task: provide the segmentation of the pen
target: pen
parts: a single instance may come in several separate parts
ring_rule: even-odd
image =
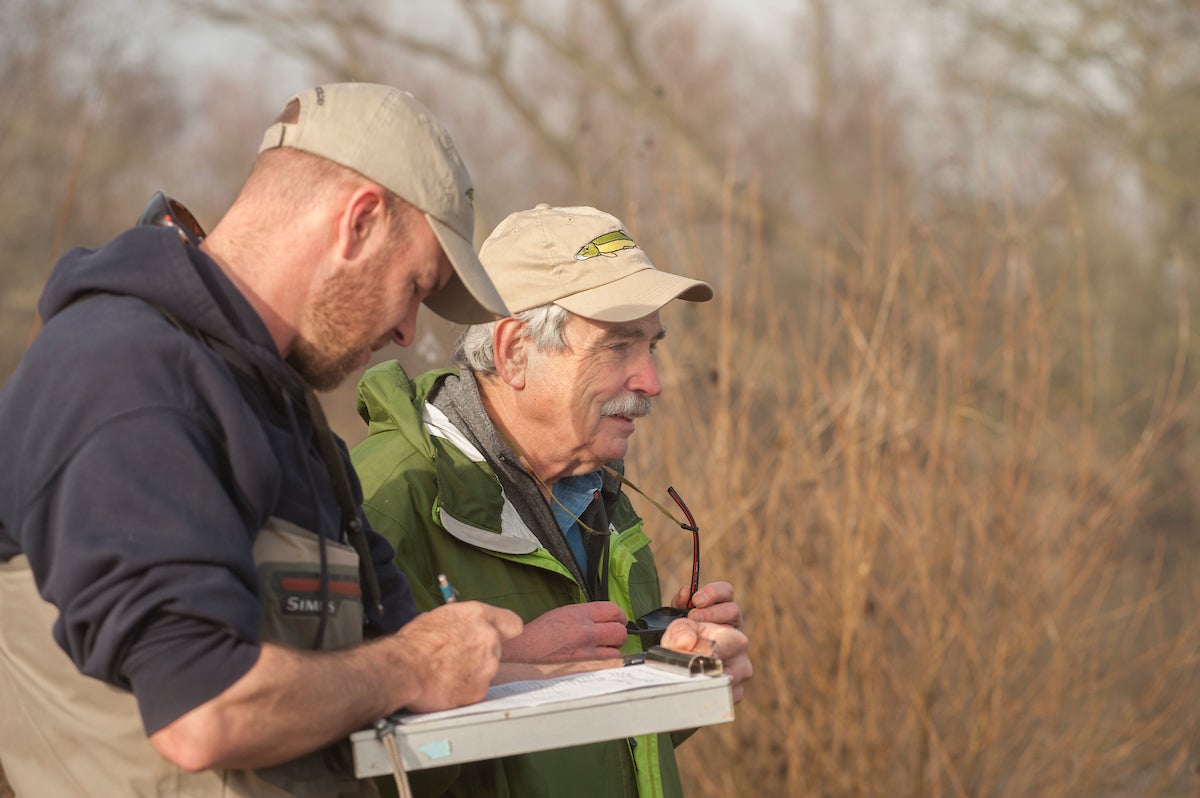
[[[456,601],[456,592],[449,582],[447,578],[444,574],[439,574],[437,578],[438,586],[445,603],[452,603]]]

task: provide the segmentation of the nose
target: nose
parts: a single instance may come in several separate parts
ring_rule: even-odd
[[[412,344],[415,339],[416,327],[415,313],[409,315],[399,324],[393,328],[392,335],[392,339],[398,346],[408,346]]]
[[[662,393],[662,387],[653,355],[647,350],[639,360],[626,384],[626,388],[631,391],[640,393],[651,398],[656,397]]]

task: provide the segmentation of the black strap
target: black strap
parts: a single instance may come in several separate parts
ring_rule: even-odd
[[[371,557],[364,530],[353,495],[349,478],[342,458],[319,401],[312,390],[305,385],[304,391],[307,408],[315,429],[317,444],[329,474],[342,517],[343,528],[347,538],[359,557],[360,572],[363,582],[366,598],[377,613],[382,614],[381,591]]]
[[[608,581],[609,561],[611,542],[608,515],[600,491],[596,491],[592,502],[585,514],[591,523],[584,529],[584,523],[580,523],[584,549],[587,557],[587,576],[585,589],[591,601],[605,601],[609,600]]]
[[[317,446],[329,476],[341,516],[343,532],[359,558],[359,568],[365,594],[364,600],[382,616],[382,595],[367,541],[344,462],[322,408],[314,392],[298,374],[288,366],[304,394],[306,409],[313,425]],[[259,365],[251,355],[207,333],[153,302],[147,302],[176,327],[209,347],[234,369],[271,392],[290,390],[267,369]]]
[[[359,557],[360,577],[365,593],[365,599],[381,616],[383,611],[380,587],[343,460],[320,404],[311,388],[289,367],[305,394],[305,404],[314,428],[317,444],[335,493],[342,519],[343,533]],[[221,340],[207,334],[194,325],[179,318],[156,303],[148,302],[175,326],[208,346],[252,384],[267,388],[265,393],[273,405],[278,397],[277,391],[288,391],[270,370],[263,368],[247,353]],[[204,230],[186,207],[161,191],[155,193],[137,221],[138,225],[157,225],[175,228],[184,242],[197,247],[205,237]],[[322,607],[326,606],[325,551],[322,544]],[[325,617],[323,610],[317,643],[323,635]]]

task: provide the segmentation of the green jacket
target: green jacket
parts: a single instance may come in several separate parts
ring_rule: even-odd
[[[432,371],[411,381],[394,360],[369,369],[358,387],[359,414],[368,422],[368,436],[351,454],[364,490],[364,508],[373,526],[396,546],[396,562],[409,578],[418,608],[431,609],[442,602],[435,578],[444,572],[464,600],[478,600],[513,610],[527,622],[556,607],[589,600],[575,565],[565,566],[530,527],[514,503],[527,503],[525,518],[537,518],[532,501],[509,481],[507,490],[479,446],[502,468],[507,447],[493,438],[484,443],[458,429],[430,398],[455,371]],[[680,796],[682,792],[670,734],[658,734],[409,773],[414,795],[485,796]],[[662,604],[658,576],[642,525],[616,480],[606,478],[601,500],[610,523],[608,597],[633,618]],[[624,648],[627,654],[641,650],[640,640],[631,635]],[[534,524],[544,539],[549,535],[544,525]],[[475,403],[479,402],[473,388],[464,392]]]

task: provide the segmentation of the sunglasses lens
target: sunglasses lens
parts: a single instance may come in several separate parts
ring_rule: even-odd
[[[627,623],[627,629],[629,634],[645,637],[654,637],[655,640],[663,634],[671,622],[686,615],[686,611],[671,607],[661,607]]]
[[[172,228],[177,231],[184,242],[198,246],[205,237],[204,231],[189,210],[179,202],[159,191],[155,193],[137,220],[137,225],[151,225]]]

